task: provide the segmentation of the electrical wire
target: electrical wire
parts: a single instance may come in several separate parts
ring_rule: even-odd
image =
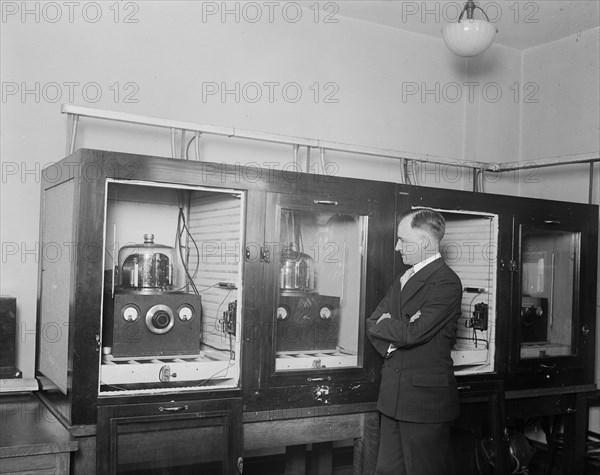
[[[408,171],[408,164],[409,160],[404,160],[403,166],[404,164],[404,169],[405,183],[409,184],[407,185],[411,185],[413,184],[411,179],[410,174]]]
[[[192,143],[196,140],[196,136],[194,135],[188,142],[186,148],[185,154],[186,160],[189,160],[189,149]]]
[[[486,441],[483,439],[481,439],[479,444],[481,452],[483,452],[485,459],[485,464],[495,469],[495,464],[492,456],[488,451],[485,445]],[[483,474],[483,466],[480,461],[479,450],[475,450],[475,457],[477,468],[478,473]]]
[[[479,189],[481,193],[485,192],[484,185],[484,170],[483,166],[480,170],[479,177],[480,175],[480,185]]]
[[[222,300],[217,309],[216,316],[218,320],[220,309],[225,301],[229,296],[231,293],[233,289],[229,289],[229,290],[225,296]]]
[[[483,167],[478,169],[473,168],[474,174],[474,178],[473,176],[474,184],[474,192],[479,192],[483,193],[484,191],[484,169]]]
[[[227,369],[234,364],[230,362],[235,361],[235,354],[233,346],[232,334],[228,332],[229,348],[229,361],[230,363],[226,369]],[[224,303],[230,295],[233,289],[229,289],[229,290],[225,296],[221,301],[217,308],[216,315],[216,321],[219,321],[220,310]],[[210,345],[204,345],[209,346],[214,349],[220,351],[226,351],[222,348],[218,348]],[[223,327],[222,332],[225,332],[225,329]]]
[[[472,327],[470,328],[473,328],[472,337],[469,339],[474,342],[475,346],[475,348],[478,348],[478,342],[482,342],[486,344],[486,349],[489,349],[489,343],[487,339],[483,338],[478,338],[477,333],[477,329]],[[480,296],[480,294],[475,294],[475,295],[470,302],[469,307],[469,315],[473,314],[473,303],[476,298]],[[465,325],[466,327],[467,322],[466,320]]]
[[[419,166],[418,162],[414,161],[411,161],[411,169],[409,175],[408,173],[409,183],[415,186],[419,186],[418,178],[418,166]],[[408,162],[407,165],[408,167]],[[412,174],[412,179],[411,177]]]
[[[405,161],[406,161],[403,157],[400,161],[400,183],[403,184],[408,184],[406,183],[405,168]]]
[[[232,359],[230,359],[226,367],[219,370],[214,373],[207,378],[202,380],[199,380],[195,385],[200,386],[204,385],[209,382],[219,374],[223,372],[226,372],[223,376],[224,379],[227,375],[230,368],[235,365],[235,364]]]
[[[199,295],[198,289],[194,281],[199,269],[200,257],[199,249],[197,244],[187,225],[184,210],[183,212],[184,206],[182,192],[178,192],[179,204],[179,211],[177,225],[176,245],[186,276],[186,282],[178,291],[190,286],[195,294]],[[192,275],[190,273],[188,265],[189,259],[189,247],[183,244],[183,239],[184,233],[187,237],[189,243],[190,240],[194,246],[197,255],[196,266]],[[187,252],[187,255],[184,255],[184,248]]]

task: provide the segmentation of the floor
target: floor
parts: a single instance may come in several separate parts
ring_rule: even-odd
[[[247,458],[244,462],[244,475],[285,475],[285,456],[282,454],[268,457]],[[540,475],[563,475],[560,449],[557,455],[550,473],[546,473],[547,453],[544,445],[536,448],[533,456],[527,465],[519,471],[513,473],[517,474]],[[475,455],[469,451],[464,451],[458,461],[456,469],[456,475],[494,475],[494,468],[480,461],[479,468]],[[334,449],[332,475],[352,475],[352,447],[343,447]],[[586,474],[572,474],[576,475],[600,475],[600,439],[589,442],[589,455],[586,461]],[[310,451],[307,456],[306,475],[320,475],[311,470]],[[515,470],[517,465],[513,465],[511,469]]]

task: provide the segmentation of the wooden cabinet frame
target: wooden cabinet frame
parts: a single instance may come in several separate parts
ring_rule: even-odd
[[[450,210],[494,213],[498,222],[495,365],[493,371],[458,377],[464,400],[469,400],[469,391],[497,393],[500,386],[516,400],[539,388],[549,391],[570,386],[576,394],[593,388],[595,341],[595,309],[598,220],[598,206],[420,187],[331,176],[255,169],[250,181],[238,166],[81,149],[55,165],[59,179],[47,175],[42,182],[41,240],[52,225],[61,239],[68,240],[74,253],[63,270],[64,293],[57,307],[68,313],[59,352],[64,363],[58,390],[46,377],[49,339],[44,336],[53,320],[45,316],[51,280],[44,277],[41,265],[38,307],[38,347],[36,367],[42,384],[43,399],[73,435],[87,438],[80,446],[97,453],[98,471],[116,469],[119,430],[129,426],[134,434],[144,423],[169,432],[171,424],[159,407],[186,407],[172,417],[200,429],[213,422],[225,430],[228,443],[224,473],[235,472],[242,445],[242,432],[254,434],[290,419],[300,428],[306,421],[294,415],[294,410],[314,410],[342,424],[345,413],[358,425],[347,432],[359,439],[366,433],[373,437],[374,404],[378,392],[380,359],[363,334],[359,366],[315,371],[274,372],[274,295],[276,288],[276,265],[266,256],[277,203],[297,203],[304,206],[323,200],[349,204],[358,203],[370,215],[363,319],[367,318],[403,269],[398,253],[394,253],[398,212],[421,206]],[[239,387],[220,390],[197,388],[193,390],[104,397],[98,393],[101,344],[100,320],[103,271],[101,264],[85,255],[86,250],[103,247],[103,217],[107,179],[167,183],[177,186],[197,186],[234,189],[245,192],[245,238],[242,244],[244,293],[241,303],[243,322],[236,337],[241,339],[241,377]],[[518,306],[515,255],[517,233],[515,224],[530,216],[541,219],[566,219],[581,231],[577,327],[580,332],[576,358],[561,360],[551,372],[533,372],[529,365],[517,364],[514,337]],[[45,194],[60,190],[62,185],[69,188],[59,205],[49,206]],[[361,465],[373,456],[372,447],[360,449]],[[65,220],[65,229],[56,226],[57,220]],[[214,401],[221,409],[211,410],[208,406]],[[370,431],[362,432],[368,418]]]

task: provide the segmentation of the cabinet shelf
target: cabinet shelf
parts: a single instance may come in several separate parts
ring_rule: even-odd
[[[305,369],[312,369],[344,367],[351,367],[356,365],[357,359],[357,353],[339,349],[334,350],[316,351],[285,351],[277,352],[276,357],[276,370],[279,371]]]
[[[237,372],[228,356],[223,352],[211,349],[204,350],[198,355],[152,358],[113,358],[109,355],[103,355],[102,376],[101,384],[110,386],[114,385],[164,382],[165,378],[173,382],[210,380],[227,385],[234,377],[229,373]],[[165,368],[168,368],[169,376],[164,376]]]
[[[452,350],[451,356],[455,366],[485,365],[489,359],[489,352],[487,348],[472,348],[464,346],[460,346]]]
[[[520,354],[522,358],[538,358],[560,356],[568,356],[571,354],[570,345],[563,344],[565,345],[548,343],[524,343],[521,347]]]

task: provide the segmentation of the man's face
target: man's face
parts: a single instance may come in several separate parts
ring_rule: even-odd
[[[402,219],[399,224],[397,233],[398,241],[395,250],[401,253],[404,264],[411,266],[420,262],[425,259],[424,250],[428,241],[428,237],[424,232],[417,229],[413,229],[410,224],[413,217],[409,216]]]

